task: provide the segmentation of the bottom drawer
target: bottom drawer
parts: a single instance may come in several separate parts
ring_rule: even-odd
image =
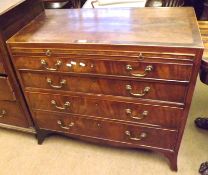
[[[27,121],[25,116],[23,112],[21,110],[19,106],[16,102],[2,101],[0,101],[0,123],[8,124],[10,125],[22,127],[27,128],[29,127],[28,121]]]
[[[52,112],[50,113],[42,111],[36,110],[35,115],[36,121],[40,129],[44,129],[66,133],[83,136],[89,136],[97,138],[106,139],[110,141],[115,141],[124,143],[133,144],[139,146],[145,146],[173,150],[176,142],[177,136],[177,131],[169,130],[158,129],[152,127],[138,126],[131,124],[126,124],[118,122],[114,122],[106,120],[100,120],[93,118],[88,118],[77,115],[71,115],[65,114],[65,115],[58,113]]]

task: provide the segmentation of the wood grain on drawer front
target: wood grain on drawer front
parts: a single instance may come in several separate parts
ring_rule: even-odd
[[[14,101],[16,100],[13,90],[9,81],[7,77],[0,76],[0,100],[5,100]]]
[[[28,127],[28,122],[25,117],[25,115],[20,108],[20,107],[16,102],[4,101],[0,101],[0,123],[8,124],[18,126],[27,128]]]
[[[31,106],[33,109],[37,109],[50,111],[54,111],[68,113],[84,115],[91,116],[99,118],[106,118],[123,121],[135,123],[141,123],[161,127],[174,129],[179,127],[179,122],[181,118],[182,113],[182,109],[167,107],[153,105],[143,104],[139,104],[123,102],[104,100],[89,98],[78,96],[69,96],[65,95],[44,93],[32,92],[26,92]]]
[[[35,111],[35,118],[39,128],[66,133],[85,136],[92,137],[100,139],[104,139],[121,142],[131,144],[138,145],[161,148],[173,150],[174,148],[177,136],[177,132],[170,130],[164,130],[151,127],[139,126],[108,121],[109,120],[101,120],[89,118],[84,118],[77,115],[69,115],[63,114],[51,113],[40,111]],[[135,140],[140,139],[142,140]]]
[[[5,70],[4,69],[2,57],[1,52],[0,55],[0,74],[5,74]]]
[[[3,64],[0,59],[0,74],[5,74],[5,70],[4,69]]]
[[[172,84],[157,82],[152,82],[123,80],[106,78],[97,78],[93,77],[93,78],[77,76],[62,75],[45,73],[44,74],[36,73],[25,72],[21,74],[23,83],[26,88],[28,87],[48,89],[62,90],[76,92],[99,94],[118,96],[130,97],[148,99],[152,99],[157,100],[174,102],[183,103],[185,97],[186,87],[182,84]],[[58,85],[58,89],[57,88]]]
[[[191,76],[192,68],[193,63],[179,64],[177,61],[170,63],[155,59],[155,62],[141,61],[135,61],[125,60],[127,61],[109,60],[107,59],[103,60],[99,58],[97,59],[86,59],[75,58],[73,59],[69,57],[68,58],[50,57],[15,57],[15,64],[18,70],[44,70],[64,72],[79,73],[101,74],[108,75],[128,76],[132,77],[143,78],[149,78],[169,80],[174,80],[189,81]]]

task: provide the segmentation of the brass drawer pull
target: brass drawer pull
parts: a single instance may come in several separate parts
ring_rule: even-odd
[[[3,109],[0,114],[0,118],[1,118],[5,117],[6,113],[5,109],[4,111]]]
[[[45,54],[46,56],[50,57],[52,54],[51,50],[47,50]]]
[[[72,127],[74,126],[74,122],[72,122],[67,126],[64,124],[63,123],[61,120],[58,120],[57,123],[62,129],[68,130]]]
[[[139,137],[132,137],[131,132],[129,131],[125,131],[125,134],[130,137],[128,138],[131,140],[138,141],[142,140],[147,137],[147,133],[143,132],[142,132],[137,136]]]
[[[153,70],[153,66],[152,65],[148,65],[148,67],[147,65],[143,73],[134,73],[130,72],[131,75],[137,77],[144,77]],[[128,71],[132,71],[133,69],[131,65],[126,65],[126,70]]]
[[[64,107],[61,107],[57,106],[57,104],[55,100],[51,100],[51,104],[56,108],[60,110],[65,110],[70,106],[70,102],[66,101],[68,102],[64,102],[66,103],[62,106]]]
[[[145,118],[148,114],[148,111],[143,111],[142,115],[141,113],[140,116],[137,117],[133,116],[132,117],[132,113],[131,109],[125,109],[127,115],[132,118],[134,119],[141,120]]]
[[[52,80],[49,78],[47,78],[47,82],[52,88],[59,89],[64,88],[62,87],[66,84],[66,80],[62,79],[60,82],[60,86],[56,85],[54,85],[52,84]]]
[[[139,93],[134,93],[133,94],[131,85],[126,85],[126,90],[128,90],[131,95],[137,97],[142,97],[146,95],[150,90],[150,87],[145,87],[144,90],[143,90]]]
[[[41,59],[41,65],[42,65],[44,69],[52,71],[57,71],[61,65],[63,63],[59,60],[58,59],[55,65],[55,68],[50,68],[48,67],[48,63],[43,59]]]

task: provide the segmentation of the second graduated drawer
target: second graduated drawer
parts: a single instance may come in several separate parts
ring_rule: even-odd
[[[164,60],[154,58],[156,59],[153,61],[147,61],[149,60],[142,61],[120,60],[94,59],[70,58],[40,57],[18,57],[14,57],[16,68],[23,71],[27,69],[32,70],[41,70],[65,72],[78,73],[103,74],[104,75],[127,76],[131,77],[140,78],[147,78],[168,80],[189,81],[191,76],[192,68],[192,63],[189,62],[185,63],[179,63],[173,60],[164,62]]]
[[[105,78],[96,77],[76,76],[48,73],[41,73],[21,72],[22,81],[24,85],[26,90],[32,88],[49,89],[74,92],[79,93],[84,93],[100,95],[108,95],[120,97],[126,97],[140,99],[149,99],[162,101],[169,102],[179,103],[183,104],[185,99],[186,93],[186,86],[183,84],[170,83],[158,82],[126,80],[121,79]]]
[[[141,123],[154,126],[174,129],[179,127],[179,122],[182,115],[183,109],[171,107],[147,104],[126,102],[107,100],[85,97],[68,95],[52,94],[48,93],[30,92],[26,92],[28,98],[31,106],[34,109],[60,112],[91,116],[99,118],[108,118],[108,119],[124,121],[134,123]]]

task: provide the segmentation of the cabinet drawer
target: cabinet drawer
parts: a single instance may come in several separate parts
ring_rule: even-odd
[[[9,81],[7,77],[4,77],[0,76],[0,100],[5,100],[14,101],[16,100],[13,90]]]
[[[5,74],[4,65],[3,67],[3,62],[1,54],[0,55],[0,74]]]
[[[158,59],[162,59],[168,61],[175,60],[179,61],[183,61],[187,60],[191,61],[195,58],[195,54],[193,50],[179,49],[177,50],[173,48],[161,47],[159,49],[151,46],[150,47],[144,46],[145,47],[140,46],[138,47],[132,46],[134,47],[128,47],[120,45],[102,45],[102,49],[99,45],[97,49],[95,44],[94,48],[84,45],[84,49],[82,45],[78,45],[74,44],[76,45],[70,45],[70,49],[69,47],[63,49],[63,45],[61,46],[62,48],[61,48],[56,45],[56,47],[52,49],[52,45],[48,46],[51,48],[48,48],[42,45],[44,47],[40,48],[34,48],[34,44],[33,46],[21,47],[12,47],[10,48],[13,55],[14,56],[24,56],[28,57],[32,56],[49,57],[57,57],[61,58],[66,57],[70,58],[79,57],[84,57],[101,58],[120,59],[126,60],[127,59],[135,60]]]
[[[0,59],[0,74],[5,74],[5,71],[2,63]]]
[[[86,58],[82,59],[78,58],[61,58],[49,57],[51,58],[45,57],[46,58],[38,57],[15,57],[15,64],[19,70],[23,70],[27,69],[32,70],[38,70],[57,71],[62,72],[81,73],[100,74],[107,75],[126,76],[138,78],[147,78],[168,80],[172,80],[189,81],[191,76],[192,68],[192,64],[190,63],[184,64],[180,64],[176,62],[171,63],[158,61],[155,58],[155,62],[141,61],[132,61],[128,60],[124,61],[119,60],[112,60],[90,59]]]
[[[125,124],[113,122],[105,120],[100,120],[89,118],[83,118],[77,115],[66,115],[62,114],[50,113],[39,111],[35,111],[35,115],[36,121],[40,129],[44,129],[56,131],[70,134],[86,136],[121,142],[125,143],[132,144],[139,146],[139,145],[174,150],[174,148],[177,136],[177,132],[172,130],[164,130],[150,127],[138,126],[130,124]]]
[[[71,96],[56,94],[41,93],[31,92],[26,92],[32,108],[42,110],[53,111],[83,115],[92,116],[99,118],[106,118],[128,122],[135,123],[141,123],[154,126],[174,129],[179,127],[179,122],[181,119],[182,109],[154,105],[142,104],[138,103],[138,104],[131,103],[106,100],[97,99],[89,98],[78,96]]]
[[[116,96],[120,96],[147,99],[152,99],[157,100],[174,102],[183,103],[185,95],[186,90],[186,86],[179,84],[172,84],[156,82],[152,82],[123,80],[106,78],[92,78],[76,76],[63,75],[51,74],[46,74],[32,73],[26,72],[21,74],[22,76],[23,83],[26,87],[30,87],[48,89],[62,90],[75,92],[79,92],[97,94],[111,95]]]
[[[4,101],[0,101],[0,123],[8,124],[16,126],[25,127],[25,128],[29,127],[28,124],[28,123],[24,114],[17,103],[15,102]]]

